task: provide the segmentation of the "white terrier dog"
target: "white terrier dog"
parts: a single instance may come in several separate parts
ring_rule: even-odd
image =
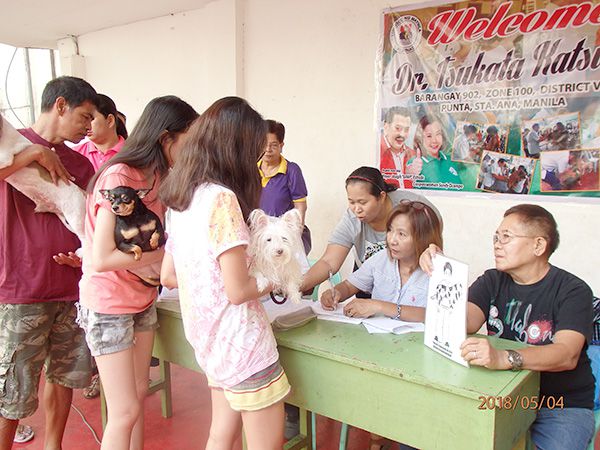
[[[7,177],[6,181],[33,201],[36,205],[35,212],[47,212],[56,214],[69,230],[76,234],[83,243],[86,193],[74,183],[67,184],[61,180],[57,185],[53,183],[48,172],[37,163],[33,163],[28,166],[22,168]],[[23,136],[2,117],[0,117],[0,168],[11,166],[14,156],[32,143]]]
[[[250,219],[251,239],[249,249],[249,253],[252,259],[250,270],[251,274],[256,277],[258,290],[263,290],[271,283],[281,290],[286,297],[297,304],[301,298],[300,287],[302,279],[302,270],[296,254],[304,251],[301,243],[302,221],[300,214],[295,208],[278,218],[268,216],[260,208],[251,212]]]

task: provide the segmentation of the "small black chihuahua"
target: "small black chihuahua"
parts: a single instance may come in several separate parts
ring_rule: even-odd
[[[166,240],[164,229],[158,216],[144,205],[141,199],[151,190],[147,189],[136,190],[126,186],[119,186],[112,189],[100,190],[101,195],[111,203],[113,211],[116,215],[116,221],[114,238],[117,248],[126,253],[133,253],[135,261],[140,260],[142,256],[142,252],[155,250],[165,244]]]

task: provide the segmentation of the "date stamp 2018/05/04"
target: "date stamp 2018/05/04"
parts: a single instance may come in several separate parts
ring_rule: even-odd
[[[478,398],[480,402],[478,408],[481,410],[506,409],[514,410],[518,408],[534,410],[539,410],[543,407],[553,410],[554,409],[564,409],[564,400],[562,396],[558,397],[550,396],[520,396],[518,395],[514,397],[510,396],[479,396]]]

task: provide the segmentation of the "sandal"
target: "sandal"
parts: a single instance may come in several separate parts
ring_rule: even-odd
[[[25,443],[33,439],[35,434],[31,426],[23,424],[18,424],[13,441],[15,443]]]
[[[100,379],[98,374],[95,374],[92,378],[89,386],[85,388],[84,387],[83,394],[84,398],[88,399],[92,399],[98,397],[100,394]]]

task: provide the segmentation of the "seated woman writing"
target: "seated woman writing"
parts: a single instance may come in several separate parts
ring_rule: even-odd
[[[372,298],[356,298],[344,307],[344,313],[351,317],[370,317],[376,315],[384,315],[398,320],[423,322],[425,317],[425,306],[427,301],[428,277],[419,267],[419,256],[427,247],[429,242],[435,242],[442,248],[442,223],[432,208],[419,201],[402,200],[399,205],[392,209],[386,221],[386,238],[387,250],[378,252],[370,258],[356,271],[340,284],[324,292],[321,297],[321,304],[326,309],[335,309],[338,302],[348,299],[360,291],[372,293]]]
[[[324,309],[336,309],[338,302],[345,300],[361,291],[371,293],[372,298],[356,298],[344,307],[344,314],[350,317],[370,317],[376,315],[383,315],[399,320],[415,322],[423,322],[425,318],[425,310],[429,280],[427,274],[419,268],[419,256],[427,248],[429,239],[442,249],[442,222],[431,207],[422,202],[403,199],[389,212],[386,222],[386,250],[379,251],[364,262],[361,267],[340,284],[324,292],[321,297],[321,303]],[[371,434],[370,450],[386,449],[389,441],[375,434]]]
[[[327,279],[329,274],[338,272],[344,261],[352,249],[355,249],[354,259],[356,269],[371,257],[386,247],[386,222],[392,209],[397,206],[404,200],[417,201],[430,207],[441,222],[441,216],[433,204],[423,196],[410,190],[398,190],[393,186],[385,182],[381,173],[378,169],[370,167],[360,167],[352,172],[345,181],[348,201],[348,208],[333,231],[324,254],[310,269],[304,276],[301,291],[307,291]]]

